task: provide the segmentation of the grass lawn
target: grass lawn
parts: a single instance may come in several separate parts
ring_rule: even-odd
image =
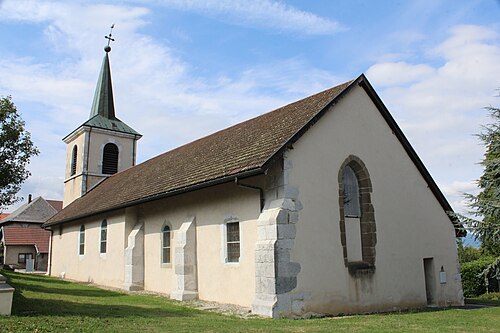
[[[15,289],[12,317],[0,317],[0,332],[56,332],[60,331],[77,332],[257,332],[419,332],[500,332],[500,307],[471,310],[450,309],[433,311],[418,311],[414,312],[299,320],[243,319],[189,308],[178,302],[159,296],[120,293],[46,277],[19,274],[2,270],[3,275],[9,278],[9,282]]]

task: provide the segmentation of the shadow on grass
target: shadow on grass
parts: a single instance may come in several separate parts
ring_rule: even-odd
[[[37,292],[52,294],[57,294],[73,296],[98,297],[112,297],[124,295],[123,293],[101,289],[94,287],[78,284],[43,276],[37,276],[15,273],[2,274],[9,278],[8,283],[17,290],[27,290]]]
[[[30,316],[73,316],[106,317],[181,317],[200,316],[203,312],[169,303],[151,299],[146,296],[138,297],[119,292],[101,289],[94,287],[48,277],[23,274],[6,271],[1,271],[8,279],[8,283],[15,288],[12,310],[12,315],[21,317]]]
[[[69,289],[52,287],[44,287],[44,286],[19,283],[13,283],[11,285],[17,289],[50,294],[56,294],[73,296],[86,297],[113,297],[125,295],[124,294],[117,292],[101,289],[94,288],[90,289],[90,288],[86,289],[82,288]]]
[[[189,317],[196,316],[198,311],[194,311],[181,307],[169,306],[164,307],[140,305],[122,304],[102,304],[90,302],[82,302],[77,298],[73,301],[35,298],[27,298],[23,296],[21,292],[16,291],[14,295],[12,311],[12,315],[21,317],[30,316],[55,316],[62,317],[75,316],[80,317],[84,316],[91,317],[111,317],[115,318],[124,317],[147,317],[151,318],[158,317]]]

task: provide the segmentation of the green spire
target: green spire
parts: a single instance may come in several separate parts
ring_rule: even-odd
[[[115,119],[115,115],[113,95],[112,87],[111,74],[109,62],[108,52],[106,52],[103,61],[95,93],[92,107],[90,115],[90,118],[99,115],[103,117],[111,120]]]

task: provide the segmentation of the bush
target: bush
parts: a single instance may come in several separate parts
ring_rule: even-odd
[[[500,301],[500,292],[492,292],[490,293],[481,295],[480,297],[479,295],[479,299],[485,300],[489,300]]]
[[[487,267],[495,261],[495,257],[485,257],[469,262],[463,263],[461,266],[461,272],[462,284],[465,297],[475,297],[486,293],[486,289],[485,285],[484,280],[480,275]]]
[[[480,259],[482,255],[482,249],[471,246],[464,246],[460,243],[458,247],[458,252],[461,265],[462,264],[468,262],[474,261]]]

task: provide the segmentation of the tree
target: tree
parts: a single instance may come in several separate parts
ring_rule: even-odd
[[[0,210],[20,200],[16,195],[19,191],[23,182],[30,176],[30,172],[26,169],[31,157],[40,153],[31,140],[31,136],[29,132],[25,130],[25,123],[21,118],[12,100],[11,96],[0,98],[0,201]]]
[[[462,219],[466,227],[471,230],[475,237],[481,241],[483,250],[495,256],[500,256],[500,108],[488,107],[493,123],[483,126],[483,132],[478,135],[481,140],[484,144],[486,149],[485,156],[481,163],[484,167],[484,171],[477,184],[481,190],[478,195],[467,194],[472,209],[471,213],[478,218],[482,217],[482,220],[469,218]]]

